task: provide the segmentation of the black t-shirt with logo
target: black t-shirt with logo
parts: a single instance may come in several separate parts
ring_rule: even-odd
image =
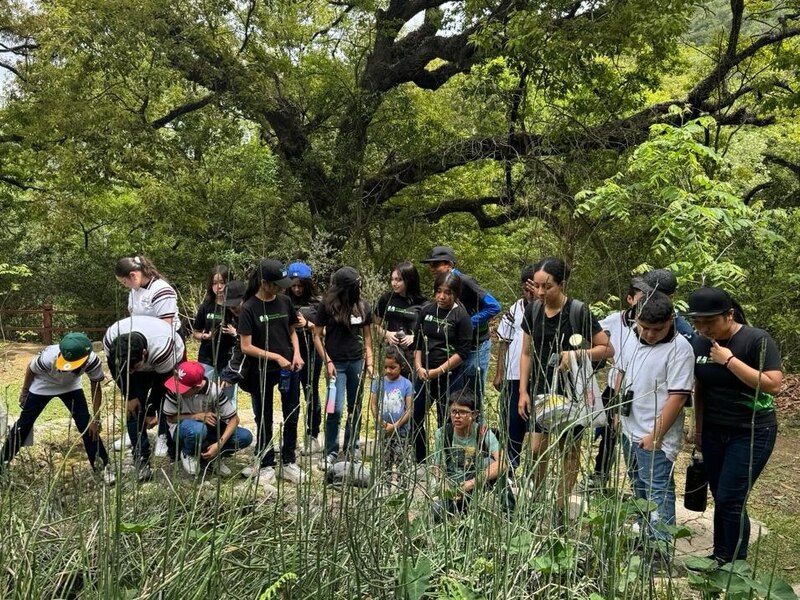
[[[338,361],[348,361],[361,360],[364,356],[364,345],[363,328],[372,324],[372,314],[368,303],[361,300],[361,309],[358,315],[353,311],[349,326],[343,325],[335,321],[333,317],[327,310],[324,303],[320,303],[317,308],[316,320],[314,322],[316,326],[325,327],[325,349],[329,360]]]
[[[703,402],[703,423],[728,427],[750,428],[753,417],[755,427],[763,427],[777,424],[773,395],[762,391],[758,393],[739,379],[729,368],[713,362],[710,357],[711,339],[701,335],[695,335],[691,341],[695,356],[695,376]],[[744,325],[729,340],[717,340],[718,344],[731,350],[734,356],[749,366],[764,371],[781,370],[781,359],[777,346],[768,333],[763,330]]]
[[[441,309],[434,301],[421,308],[415,339],[416,349],[422,351],[422,366],[427,369],[434,369],[446,362],[452,355],[457,354],[465,361],[472,348],[472,338],[473,330],[469,314],[460,304],[456,304],[450,309]]]
[[[538,314],[534,322],[534,308],[537,302],[531,302],[526,306],[521,329],[531,337],[531,368],[529,394],[563,393],[563,388],[558,390],[550,390],[554,369],[559,365],[560,357],[552,357],[556,354],[573,349],[568,340],[576,332],[585,338],[585,342],[591,345],[591,339],[602,329],[598,321],[584,303],[581,320],[586,324],[583,331],[574,331],[569,317],[572,299],[568,298],[559,313],[551,317],[546,316],[544,307],[539,303]],[[563,386],[564,381],[560,381],[558,385]]]
[[[280,294],[271,300],[266,301],[254,296],[244,303],[239,320],[238,332],[240,336],[249,335],[254,346],[278,354],[291,361],[293,357],[294,350],[291,343],[291,326],[298,324],[297,315],[291,301],[287,296]],[[279,371],[280,367],[276,361],[268,360],[265,365],[261,360],[261,368],[267,371]]]
[[[308,302],[302,302],[294,296],[288,296],[291,298],[295,311],[301,313],[308,322],[315,323],[317,309],[319,302],[318,298],[313,298]],[[310,328],[301,328],[298,326],[297,331],[300,353],[305,362],[310,362],[310,352],[313,351],[313,337]]]
[[[213,338],[199,342],[198,361],[205,364],[214,366],[218,373],[227,365],[237,338],[221,331],[223,325],[230,324],[236,326],[237,319],[231,310],[215,303],[203,303],[199,307],[193,323],[193,330],[205,333],[211,333]]]
[[[389,291],[385,293],[379,298],[375,311],[376,316],[383,319],[383,325],[385,330],[394,332],[401,331],[410,334],[415,330],[422,303],[415,304],[411,299]]]

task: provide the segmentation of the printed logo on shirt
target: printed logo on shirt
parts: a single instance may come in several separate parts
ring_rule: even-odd
[[[446,319],[442,319],[435,316],[431,314],[425,316],[425,322],[430,322],[439,326],[443,326],[447,327],[452,326],[452,323]]]
[[[354,315],[351,315],[350,320],[350,324],[353,325],[362,325],[363,323],[363,317]]]
[[[392,312],[390,313],[407,314],[413,314],[415,311],[399,307],[393,306],[395,305],[391,305],[387,307],[386,311],[387,313]]]
[[[288,319],[288,315],[284,313],[275,313],[273,314],[268,314],[260,315],[258,319],[261,323],[265,322],[283,319]]]
[[[709,363],[710,359],[710,357],[706,356],[698,356],[696,359],[696,364],[705,364]]]
[[[220,320],[222,319],[222,315],[218,313],[207,313],[206,318],[208,320]]]

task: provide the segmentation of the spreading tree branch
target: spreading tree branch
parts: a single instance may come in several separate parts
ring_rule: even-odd
[[[217,98],[217,94],[211,93],[203,97],[187,103],[175,108],[163,116],[151,122],[150,125],[155,129],[160,129],[178,118],[182,116],[200,109],[210,104],[213,100]]]

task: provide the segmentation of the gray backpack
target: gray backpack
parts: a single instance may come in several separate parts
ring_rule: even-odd
[[[338,486],[348,485],[365,488],[370,486],[371,478],[370,470],[361,462],[345,461],[335,463],[328,468],[325,475],[325,481],[327,485]]]

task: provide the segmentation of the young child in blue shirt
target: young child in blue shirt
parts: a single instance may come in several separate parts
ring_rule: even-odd
[[[372,382],[370,402],[373,413],[376,418],[381,446],[383,471],[391,477],[392,469],[397,466],[398,472],[407,456],[409,443],[410,421],[413,409],[413,384],[401,374],[403,360],[396,347],[389,347],[384,358],[384,377],[382,382],[376,378]]]

